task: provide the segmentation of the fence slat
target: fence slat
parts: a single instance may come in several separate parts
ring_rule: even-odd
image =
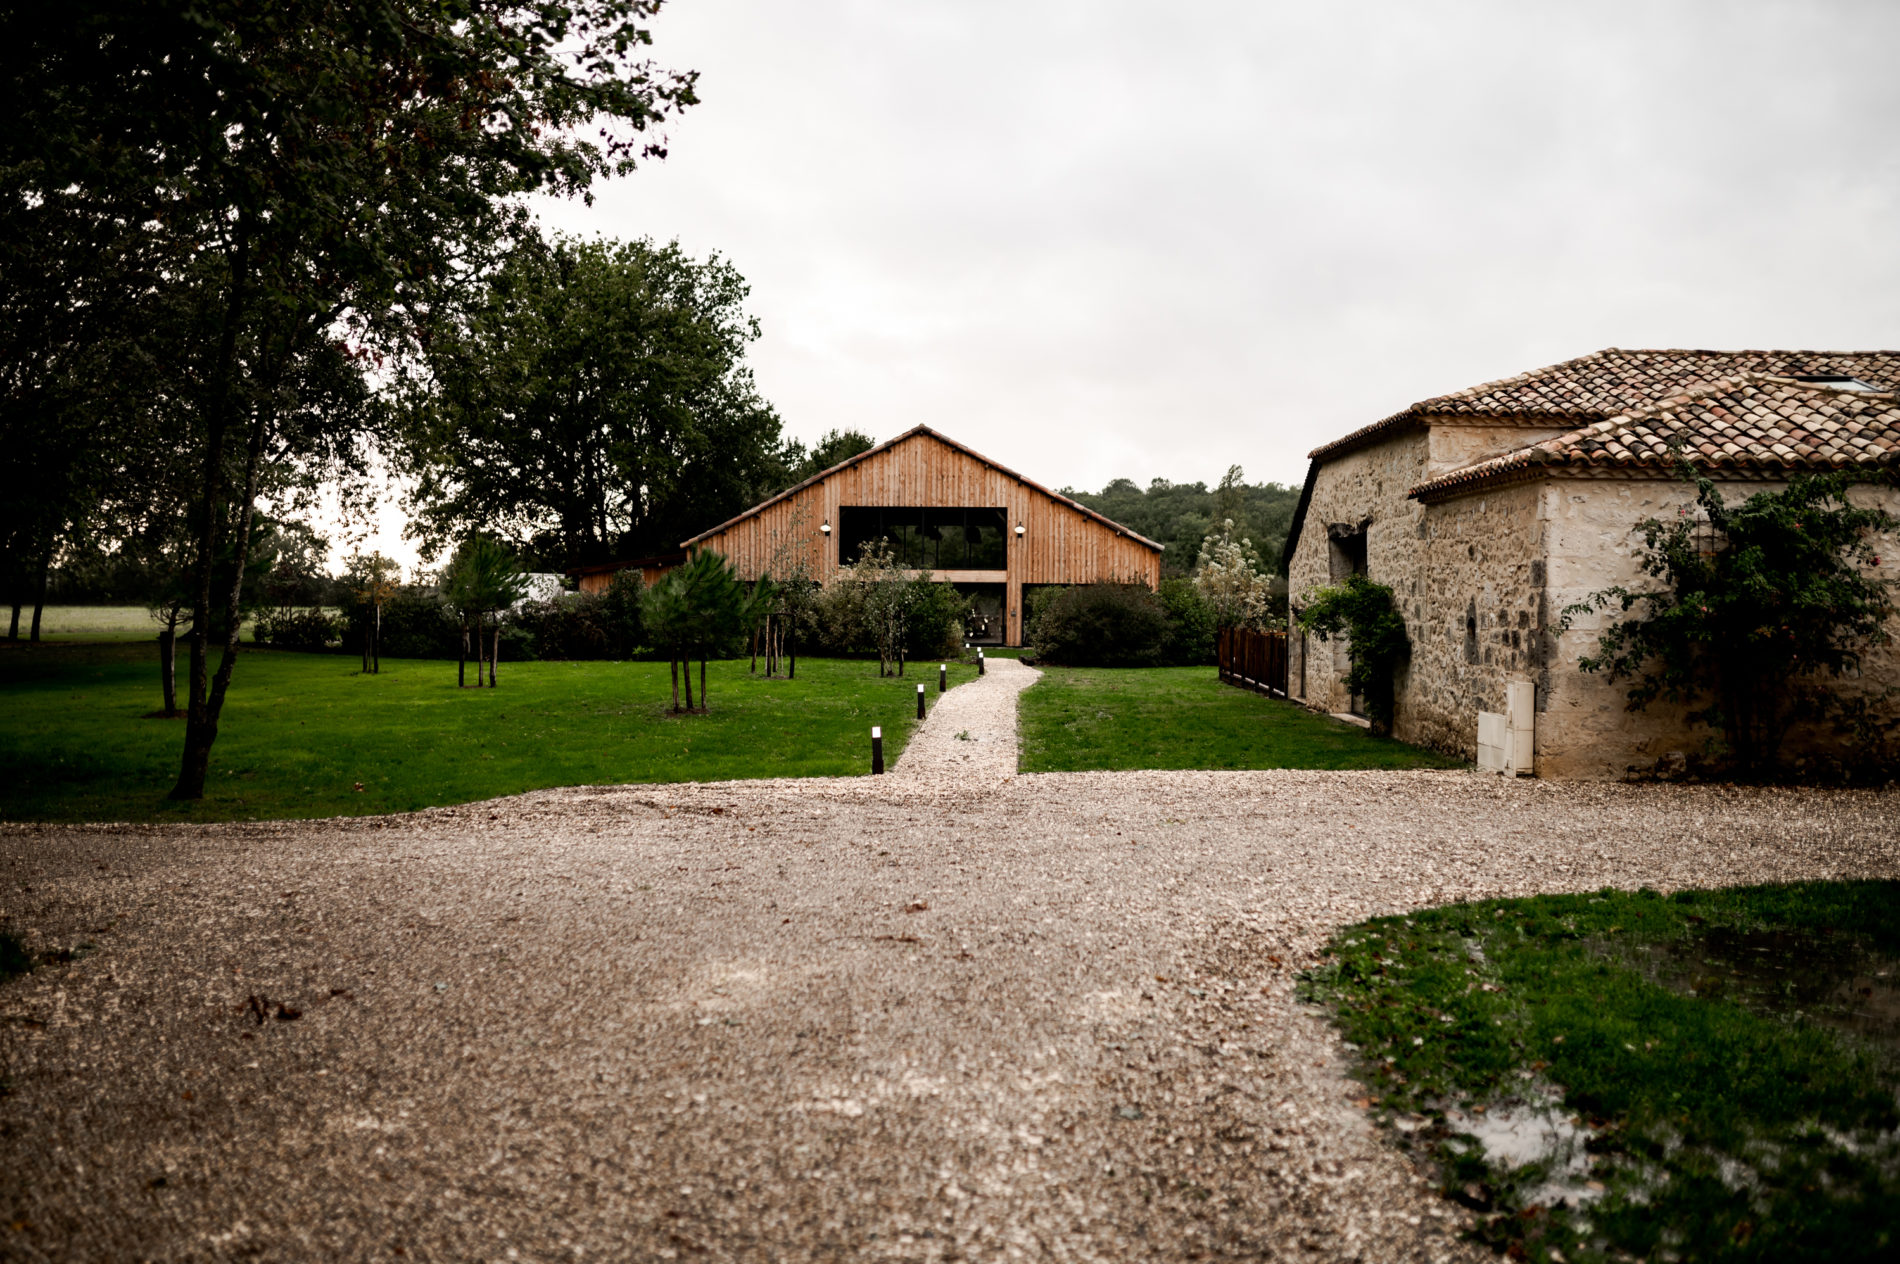
[[[1282,698],[1287,697],[1288,675],[1288,657],[1287,634],[1283,632],[1260,632],[1239,628],[1222,628],[1217,634],[1217,660],[1220,681]]]

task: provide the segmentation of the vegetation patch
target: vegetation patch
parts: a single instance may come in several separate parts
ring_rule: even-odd
[[[1047,667],[1042,678],[1022,694],[1019,706],[1022,772],[1164,769],[1402,769],[1463,767],[1462,761],[1381,737],[1290,703],[1221,684],[1210,668],[1074,669]]]
[[[11,933],[0,932],[0,982],[4,982],[14,976],[28,973],[32,968],[33,963],[21,940]]]
[[[1308,998],[1329,1005],[1357,1057],[1369,1104],[1396,1141],[1437,1165],[1446,1194],[1481,1213],[1477,1236],[1515,1258],[1564,1262],[1628,1260],[1845,1261],[1893,1258],[1900,1206],[1900,882],[1862,882],[1687,891],[1665,898],[1648,890],[1477,902],[1364,922],[1340,931],[1303,985]]]
[[[0,658],[0,819],[82,821],[300,818],[407,811],[557,786],[861,774],[869,771],[869,728],[882,726],[887,760],[896,760],[915,722],[915,686],[925,681],[929,706],[937,703],[935,662],[905,678],[879,678],[875,661],[800,658],[795,681],[753,676],[747,660],[713,661],[709,669],[716,707],[706,715],[670,717],[671,687],[665,662],[503,662],[499,688],[456,689],[456,663],[382,658],[379,673],[365,675],[354,657],[250,651],[233,681],[203,802],[165,802],[180,762],[180,726],[142,719],[159,699],[159,676],[151,645],[34,646]],[[952,684],[974,679],[974,665],[951,664]]]

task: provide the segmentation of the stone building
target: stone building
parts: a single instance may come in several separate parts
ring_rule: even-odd
[[[1504,742],[1504,716],[1518,737],[1516,771],[1563,777],[1620,777],[1702,749],[1709,732],[1689,726],[1681,708],[1657,703],[1639,714],[1625,710],[1626,683],[1579,671],[1577,660],[1594,649],[1604,617],[1585,617],[1562,630],[1563,609],[1613,584],[1644,586],[1636,556],[1640,520],[1696,513],[1694,488],[1674,475],[1678,450],[1717,482],[1729,503],[1784,484],[1792,472],[1851,468],[1874,473],[1900,470],[1900,353],[1650,351],[1614,349],[1427,400],[1315,450],[1288,540],[1290,602],[1295,615],[1311,591],[1357,570],[1393,589],[1413,647],[1396,685],[1394,736],[1468,757],[1480,756],[1480,715],[1492,716],[1488,743]],[[1295,627],[1288,658],[1290,696],[1330,713],[1358,712],[1345,687],[1346,646],[1305,638]],[[1872,653],[1846,688],[1877,694],[1900,683],[1900,645]],[[1900,513],[1900,485],[1891,479],[1854,488],[1853,498]],[[1788,755],[1841,740],[1818,727],[1791,735]],[[1881,562],[1900,576],[1900,540],[1880,541]],[[1900,710],[1900,690],[1879,705]]]

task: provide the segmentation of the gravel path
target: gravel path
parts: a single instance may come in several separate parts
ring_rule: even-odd
[[[0,1258],[15,1259],[874,1260],[1480,1259],[1454,1238],[1461,1216],[1366,1125],[1336,1039],[1293,995],[1294,975],[1340,922],[1451,899],[1538,891],[1900,873],[1898,795],[1501,782],[1468,773],[1176,773],[1011,775],[988,741],[997,707],[1029,674],[999,661],[983,684],[953,691],[892,776],[848,780],[563,790],[397,818],[203,829],[0,827],[0,922],[44,949],[93,942],[95,953],[0,987]]]
[[[1011,658],[988,659],[985,674],[945,693],[930,712],[930,720],[914,733],[892,772],[905,778],[907,790],[925,784],[968,787],[997,784],[1016,775],[1018,749],[1017,696],[1042,674]]]

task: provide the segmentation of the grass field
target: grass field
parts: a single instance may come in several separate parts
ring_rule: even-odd
[[[1900,884],[1862,881],[1659,894],[1618,892],[1487,901],[1368,921],[1341,931],[1305,985],[1309,996],[1333,1007],[1378,1114],[1396,1139],[1439,1167],[1446,1193],[1483,1213],[1480,1237],[1518,1260],[1646,1260],[1887,1261],[1900,1254]]]
[[[1212,667],[1135,669],[1051,669],[1023,695],[1020,712],[1023,772],[1156,769],[1393,769],[1461,767],[1461,761],[1387,739],[1285,702],[1221,684]]]
[[[238,662],[213,758],[207,799],[189,807],[164,802],[179,761],[184,721],[144,718],[161,705],[155,649],[148,645],[52,645],[0,649],[0,820],[203,820],[292,818],[405,811],[563,785],[855,774],[868,772],[870,726],[883,726],[887,761],[896,759],[914,722],[915,684],[928,683],[927,700],[936,701],[934,661],[904,679],[878,679],[875,663],[801,658],[796,681],[756,679],[744,660],[710,665],[711,712],[702,716],[669,716],[670,682],[666,663],[501,663],[499,689],[456,690],[454,663],[385,659],[379,676],[358,675],[355,657],[247,650]],[[952,684],[974,678],[974,666],[951,665]]]
[[[45,642],[155,642],[160,627],[144,606],[47,606],[42,611],[41,637]],[[28,606],[21,611],[20,640],[26,640],[30,630],[31,610]],[[242,624],[242,635],[248,638],[254,620],[248,619]],[[10,618],[10,607],[0,617]]]

